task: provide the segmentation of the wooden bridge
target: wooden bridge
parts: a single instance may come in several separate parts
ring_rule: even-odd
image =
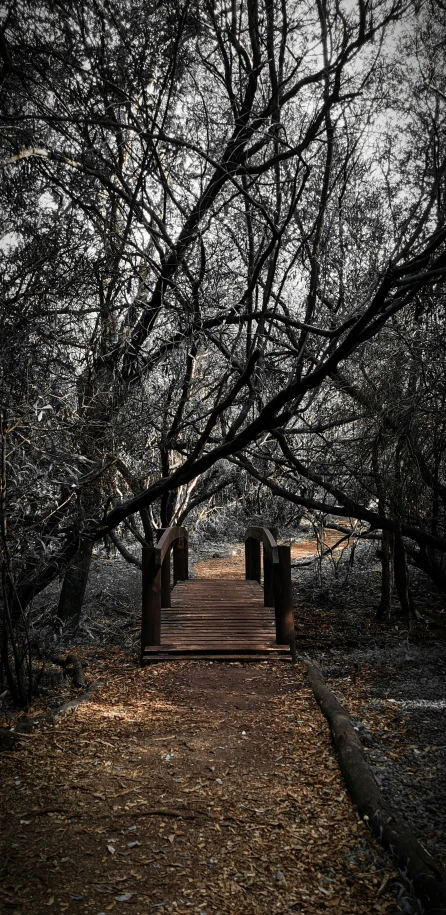
[[[263,527],[249,527],[245,537],[245,580],[230,580],[188,579],[188,533],[183,527],[171,527],[161,532],[157,547],[143,547],[142,555],[143,573],[141,660],[142,664],[181,657],[220,660],[257,660],[270,658],[295,659],[294,623],[292,603],[290,546],[278,545],[272,531]],[[261,553],[263,553],[263,588],[261,584]],[[173,553],[173,586],[171,590],[171,557]]]

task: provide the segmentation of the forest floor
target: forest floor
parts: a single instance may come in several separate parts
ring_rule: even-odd
[[[183,660],[138,668],[135,663],[140,590],[139,571],[121,561],[96,557],[81,631],[77,638],[56,647],[73,650],[87,663],[86,680],[97,687],[89,702],[33,730],[32,723],[43,713],[78,694],[51,664],[42,675],[40,694],[25,718],[29,725],[14,748],[1,754],[2,865],[0,911],[17,915],[50,913],[165,912],[207,915],[344,912],[349,915],[414,911],[390,859],[381,849],[358,816],[345,791],[327,725],[314,700],[301,662],[215,663]],[[445,650],[444,611],[440,601],[420,591],[416,598],[428,622],[407,633],[402,620],[377,628],[373,612],[378,582],[370,558],[358,556],[353,570],[309,567],[298,568],[295,588],[298,649],[320,663],[328,683],[354,719],[375,778],[426,847],[446,864],[446,725]],[[193,555],[192,573],[204,577],[243,577],[242,548],[213,545]],[[299,562],[315,550],[309,543],[293,547],[293,561]],[[11,709],[3,708],[3,726],[24,724]]]

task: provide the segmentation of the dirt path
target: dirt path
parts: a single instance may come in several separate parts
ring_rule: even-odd
[[[193,566],[193,572],[198,578],[221,579],[245,579],[245,552],[244,545],[237,544],[230,547],[228,555],[217,552],[210,558],[206,554],[206,558],[195,562]],[[317,555],[317,544],[315,540],[303,540],[291,545],[291,556],[292,562]],[[326,531],[324,541],[326,546],[332,546],[337,543],[340,537],[338,532]]]
[[[325,724],[307,687],[303,670],[269,662],[242,665],[184,661],[141,669],[129,668],[120,654],[98,662],[90,674],[107,679],[92,701],[51,727],[22,739],[21,753],[3,754],[3,911],[12,913],[89,912],[130,911],[138,915],[149,912],[244,913],[306,912],[382,913],[395,911],[395,889],[377,894],[390,872],[364,825],[359,821],[345,793]]]
[[[22,737],[17,751],[1,754],[2,867],[0,911],[14,915],[42,915],[47,912],[104,914],[113,911],[145,915],[150,912],[265,915],[276,913],[392,913],[398,912],[396,875],[350,804],[334,755],[327,727],[308,688],[303,668],[275,662],[240,664],[181,661],[137,670],[121,648],[99,650],[91,661],[91,647],[83,653],[90,658],[89,681],[104,681],[91,701],[50,726]],[[194,564],[199,577],[243,577],[243,549],[238,550]]]

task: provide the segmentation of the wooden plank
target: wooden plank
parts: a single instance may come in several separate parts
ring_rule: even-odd
[[[258,646],[250,650],[247,646],[232,647],[222,650],[220,646],[211,645],[204,647],[191,645],[183,647],[172,647],[164,649],[160,646],[155,646],[153,650],[146,650],[143,657],[149,657],[157,655],[161,652],[169,655],[195,653],[205,657],[208,653],[219,654],[223,656],[230,654],[244,654],[253,656],[262,653],[265,657],[274,656],[290,655],[288,646],[284,646],[283,651],[279,649],[267,649],[262,646]]]
[[[235,659],[256,660],[271,658],[290,660],[289,646],[278,645],[275,641],[275,619],[273,607],[264,607],[263,590],[257,581],[195,579],[177,583],[171,594],[171,608],[161,610],[161,645],[148,645],[144,652],[143,663],[176,658],[209,658],[215,660]]]
[[[270,646],[263,644],[246,644],[240,643],[221,645],[220,643],[208,642],[204,645],[191,643],[186,645],[167,644],[164,646],[147,646],[144,653],[153,654],[161,651],[173,652],[183,650],[207,651],[230,652],[242,650],[246,653],[254,653],[260,651],[268,654],[273,653],[288,653],[289,649],[288,646],[277,646],[279,645]]]
[[[287,655],[271,655],[267,656],[260,653],[251,655],[238,653],[226,655],[216,654],[207,654],[205,658],[201,655],[195,654],[189,651],[187,655],[183,654],[172,655],[166,653],[153,655],[150,657],[144,657],[142,661],[144,667],[154,664],[160,664],[166,661],[211,661],[220,664],[229,664],[240,663],[259,664],[263,661],[276,661],[281,664],[287,663],[291,664],[291,656],[289,651]]]

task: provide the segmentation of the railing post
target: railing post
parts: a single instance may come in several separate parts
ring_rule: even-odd
[[[161,567],[161,604],[162,608],[171,608],[171,595],[170,572],[170,566],[171,548],[169,548],[166,554]],[[157,531],[157,541],[160,540],[166,528],[162,528]]]
[[[278,644],[290,644],[293,660],[295,659],[295,643],[294,618],[292,600],[291,567],[291,550],[290,546],[284,545],[278,545],[279,564],[274,567],[274,597],[276,628],[276,640]]]
[[[173,546],[173,558],[174,580],[174,585],[179,581],[183,581],[188,579],[188,541],[187,536],[174,541]]]
[[[272,563],[269,551],[263,546],[263,567],[264,589],[264,606],[274,606],[274,582],[273,563]],[[268,527],[269,531],[276,542],[278,534],[276,527]]]
[[[156,549],[152,547],[142,547],[142,615],[141,638],[141,658],[147,646],[161,645],[161,568],[155,566]]]
[[[247,580],[254,580],[260,583],[261,573],[260,542],[254,538],[248,537],[245,542],[245,576]]]
[[[265,548],[263,551],[263,564],[264,586],[264,606],[269,607],[274,606],[274,586],[273,565],[270,556]]]
[[[188,553],[188,537],[187,534],[184,538],[183,543],[184,568],[184,580],[188,580],[189,576]]]

